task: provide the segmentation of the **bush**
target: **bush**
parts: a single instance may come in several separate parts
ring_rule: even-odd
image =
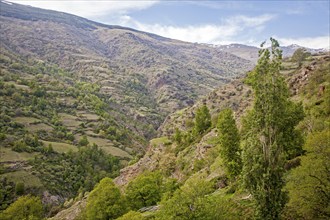
[[[141,220],[145,219],[140,212],[132,211],[129,212],[122,216],[116,219],[117,220]]]
[[[102,220],[113,219],[118,217],[125,213],[126,209],[125,204],[122,197],[119,189],[118,189],[110,178],[103,178],[100,182],[93,190],[88,197],[86,209],[86,216],[88,220]]]
[[[43,207],[40,198],[29,195],[25,196],[23,196],[19,198],[0,214],[0,219],[7,220],[39,220],[43,218]]]
[[[139,176],[128,184],[126,191],[127,200],[128,200],[130,206],[133,210],[137,210],[143,207],[151,206],[156,204],[157,202],[161,200],[162,192],[162,184],[163,179],[160,173],[160,172],[148,172]]]

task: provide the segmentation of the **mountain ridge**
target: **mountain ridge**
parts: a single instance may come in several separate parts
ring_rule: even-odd
[[[49,22],[37,19],[25,20],[18,19],[25,14],[29,14],[32,8],[34,13],[43,18],[49,11],[34,8],[15,4],[11,5],[0,3],[7,8],[1,11],[2,19],[2,34],[1,39],[2,45],[26,56],[35,56],[44,61],[56,64],[69,71],[73,71],[77,77],[83,80],[104,81],[100,84],[110,89],[119,90],[116,99],[124,99],[118,96],[124,92],[114,83],[128,78],[124,75],[137,74],[142,77],[145,85],[163,112],[168,112],[170,108],[178,109],[192,103],[196,97],[202,95],[238,74],[242,74],[248,69],[252,68],[253,64],[248,61],[225,52],[214,50],[204,46],[160,37],[161,41],[153,34],[122,28],[117,29],[112,26],[96,26],[97,23],[88,20],[75,16],[70,20],[69,14],[65,14],[65,24],[59,23],[57,19],[64,14],[50,10],[51,14],[47,18]],[[95,29],[86,31],[82,25],[76,25],[77,20],[83,24],[92,25]],[[111,75],[114,81],[104,82],[105,74]],[[25,33],[15,33],[16,26],[21,26]],[[182,90],[189,91],[190,96],[183,95]],[[19,14],[15,8],[19,7]],[[72,20],[73,24],[66,24]],[[55,21],[51,20],[55,15]]]

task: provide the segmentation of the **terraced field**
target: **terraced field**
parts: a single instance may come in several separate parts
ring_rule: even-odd
[[[43,142],[45,146],[47,146],[51,145],[54,150],[59,153],[66,153],[70,151],[76,152],[77,150],[78,152],[78,147],[71,144],[57,142],[45,141],[43,139],[42,143]]]

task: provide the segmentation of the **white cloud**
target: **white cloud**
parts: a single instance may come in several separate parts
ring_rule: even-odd
[[[306,47],[311,48],[317,49],[321,48],[325,48],[330,50],[330,37],[329,35],[327,36],[312,37],[298,38],[287,38],[275,37],[279,42],[281,45],[286,46],[293,44],[295,44]]]
[[[262,31],[266,23],[276,17],[275,15],[264,14],[259,16],[252,17],[244,16],[235,16],[225,19],[219,24],[190,25],[184,26],[179,26],[156,24],[148,24],[139,22],[126,15],[122,16],[118,19],[119,25],[128,26],[140,30],[157,34],[165,37],[191,42],[207,43],[216,44],[226,44],[230,42],[234,42],[235,39],[240,36],[245,36],[247,40],[245,41],[250,41],[251,35],[250,37],[248,33],[256,34]]]
[[[277,16],[270,14],[265,14],[263,15],[262,15],[254,17],[242,16],[244,15],[236,16],[232,17],[228,19],[226,19],[228,24],[237,25],[243,25],[243,27],[258,27],[263,25],[267,22],[271,20]]]
[[[74,1],[58,0],[49,1],[41,0],[9,0],[12,2],[41,8],[48,9],[65,12],[77,15],[91,19],[94,19],[102,16],[116,14],[123,14],[129,11],[140,10],[145,9],[152,6],[159,1],[113,1],[115,0],[107,1],[100,1],[94,0],[84,1],[78,0]]]

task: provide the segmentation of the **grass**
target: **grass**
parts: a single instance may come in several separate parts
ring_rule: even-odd
[[[29,91],[32,90],[28,87],[30,86],[16,84],[15,85],[16,88],[25,90]]]
[[[43,141],[42,139],[42,142],[46,145],[44,146],[49,146],[47,145],[51,144],[54,150],[59,153],[66,153],[70,151],[71,149],[74,152],[78,151],[78,148],[75,146],[70,144],[57,142]]]
[[[12,121],[26,125],[29,124],[36,123],[40,122],[40,120],[36,118],[32,117],[16,117],[12,119],[14,120]]]
[[[153,146],[156,146],[162,144],[166,145],[167,144],[171,143],[172,142],[168,139],[169,138],[165,136],[163,137],[157,138],[150,140],[150,144]]]
[[[25,187],[36,187],[38,188],[43,186],[39,178],[24,170],[20,170],[18,171],[11,172],[3,174],[2,173],[2,177],[6,177],[9,181],[12,181],[16,183],[19,182],[23,182]]]
[[[39,153],[35,153],[19,152],[21,153],[13,151],[9,148],[1,147],[0,150],[0,162],[15,161],[25,161],[29,159],[31,159],[36,155]]]
[[[40,123],[38,124],[32,124],[27,127],[28,130],[32,132],[35,132],[39,130],[44,130],[48,132],[53,130],[54,129],[50,126],[44,123]]]
[[[77,100],[71,97],[63,97],[59,98],[56,98],[56,101],[63,104],[68,105],[73,105]]]
[[[101,150],[102,148],[105,152],[114,156],[125,158],[132,158],[132,156],[126,152],[118,148],[114,147],[106,146],[107,147],[101,146]]]
[[[52,127],[44,123],[41,123],[41,120],[38,119],[33,117],[17,117],[13,118],[13,121],[24,125],[28,128],[26,129],[32,132],[35,132],[39,130],[52,131],[53,129]]]
[[[5,83],[9,85],[14,85],[16,88],[25,90],[30,91],[31,91],[30,87],[26,85],[22,85],[18,84],[17,83],[13,81],[8,81],[10,82]]]
[[[95,121],[99,120],[100,116],[99,116],[95,114],[84,111],[81,111],[77,113],[78,115],[85,119],[89,121]]]
[[[95,133],[91,130],[87,130],[86,132],[85,130],[85,134],[89,135],[90,136],[100,136],[100,135]]]
[[[125,158],[132,158],[132,156],[128,153],[120,148],[114,147],[112,142],[108,140],[103,138],[99,138],[95,137],[87,136],[87,138],[90,144],[96,143],[95,144],[97,145],[107,153],[112,155],[115,156]],[[79,135],[75,135],[76,140],[78,140],[78,141],[83,137]]]
[[[77,117],[66,113],[59,113],[59,116],[64,126],[65,126],[72,130],[73,129],[78,128],[79,126],[82,122],[83,121],[79,121]]]

